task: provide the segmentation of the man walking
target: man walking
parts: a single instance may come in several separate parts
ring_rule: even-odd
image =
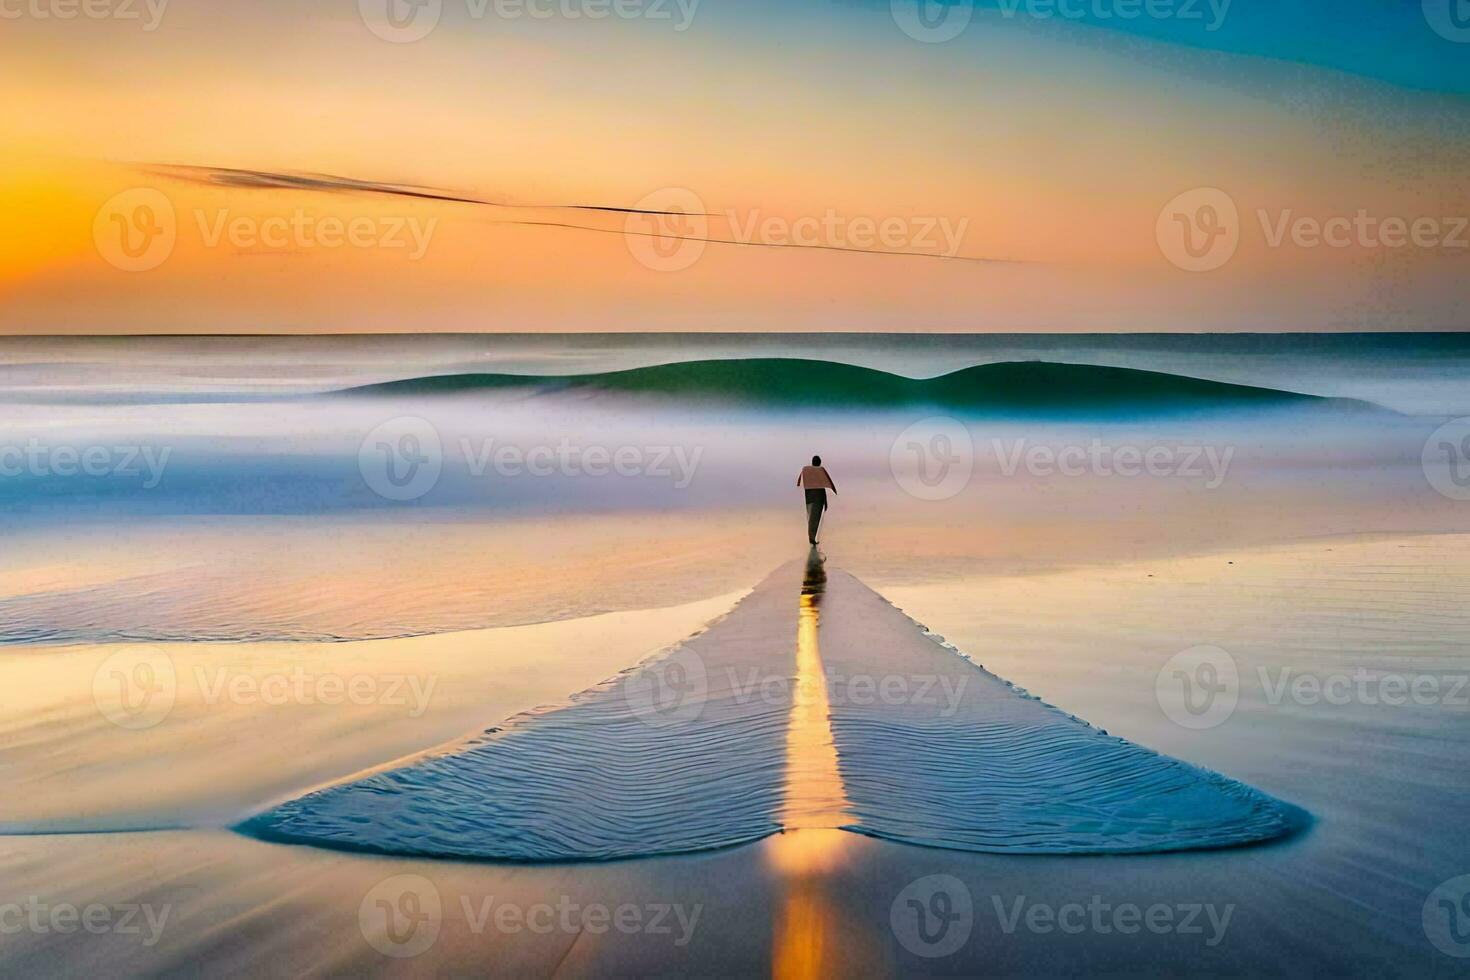
[[[808,521],[808,540],[814,546],[817,542],[817,534],[824,512],[828,507],[826,491],[830,489],[835,495],[837,491],[830,475],[824,467],[820,456],[812,456],[811,465],[802,467],[796,484],[804,489]]]

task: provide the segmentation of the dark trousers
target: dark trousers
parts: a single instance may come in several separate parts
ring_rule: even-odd
[[[805,489],[805,496],[808,519],[808,537],[810,543],[816,543],[817,532],[822,519],[823,513],[827,507],[826,489]]]

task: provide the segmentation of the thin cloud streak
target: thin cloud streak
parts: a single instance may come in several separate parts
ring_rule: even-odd
[[[182,164],[148,164],[147,168],[158,175],[210,186],[251,189],[265,189],[336,193],[378,194],[433,201],[505,208],[534,209],[571,209],[623,214],[671,215],[684,213],[647,209],[581,204],[519,205],[456,194],[443,189],[404,184],[365,180],[328,174],[310,173],[292,173]]]
[[[571,210],[626,215],[718,217],[714,214],[586,204],[520,205],[460,195],[440,188],[376,181],[319,173],[294,173],[184,164],[148,164],[145,168],[156,175],[210,186],[243,189],[261,189],[329,193],[374,194],[422,200],[518,210]],[[510,220],[495,223],[610,234],[629,235],[730,246],[828,251],[872,255],[924,258],[987,264],[1034,264],[1026,260],[956,255],[928,252],[865,248],[832,244],[757,241],[603,228],[566,222]]]
[[[996,258],[898,250],[870,249],[848,246],[812,243],[783,243],[682,235],[626,229],[611,229],[557,222],[517,221],[505,221],[496,223],[572,230],[722,245],[753,247],[820,250],[872,255],[936,259],[983,264],[1035,264],[1028,260]]]

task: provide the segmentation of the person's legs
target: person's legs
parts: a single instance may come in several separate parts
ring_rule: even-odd
[[[808,524],[808,535],[809,543],[815,544],[817,532],[821,521],[823,510],[823,502],[819,500],[807,500]]]

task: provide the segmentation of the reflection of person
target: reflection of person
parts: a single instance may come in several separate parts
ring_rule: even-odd
[[[811,544],[817,544],[817,532],[824,512],[828,507],[826,491],[831,490],[836,493],[835,485],[822,463],[820,456],[813,456],[811,465],[803,467],[798,477],[797,486],[804,488],[808,520],[808,539]]]
[[[818,608],[825,590],[826,578],[824,564],[825,558],[816,546],[812,546],[809,551],[807,558],[801,593],[803,597],[809,597],[812,610]]]

